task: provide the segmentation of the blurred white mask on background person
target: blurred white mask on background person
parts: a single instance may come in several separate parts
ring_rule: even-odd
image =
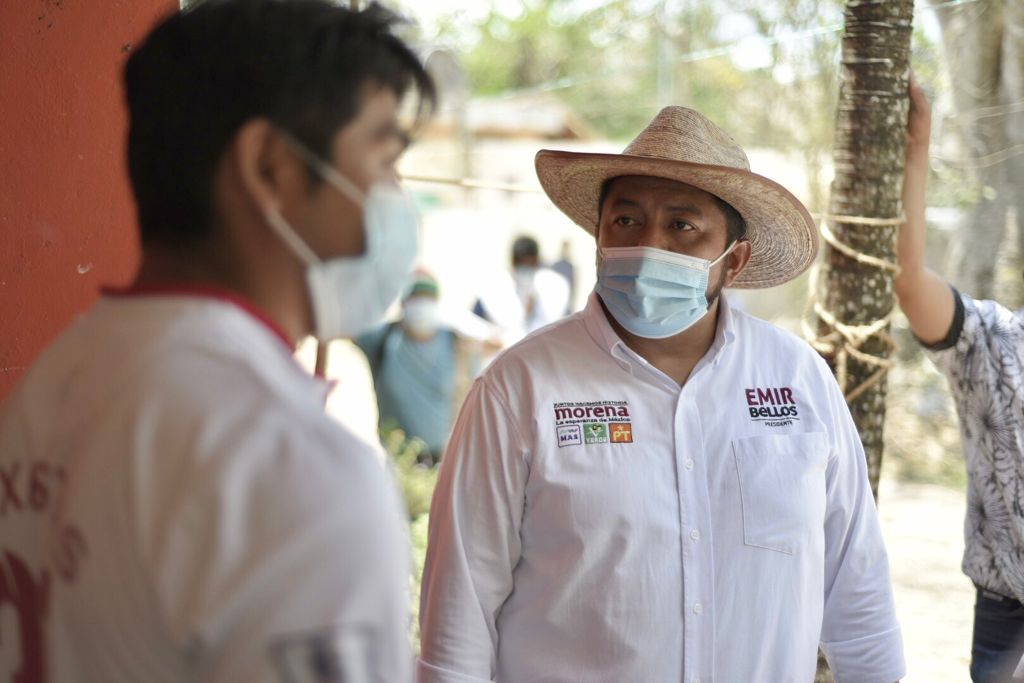
[[[439,326],[439,306],[437,300],[427,297],[421,296],[408,299],[404,305],[404,312],[403,323],[406,328],[418,336],[429,336],[434,334]]]
[[[513,276],[515,283],[516,291],[520,299],[524,302],[536,294],[536,287],[535,280],[538,268],[530,266],[515,266]]]

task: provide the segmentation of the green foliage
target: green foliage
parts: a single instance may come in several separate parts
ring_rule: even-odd
[[[469,26],[452,19],[439,21],[437,42],[461,46],[461,57],[475,95],[488,96],[540,89],[555,92],[601,132],[612,138],[631,138],[673,94],[671,84],[700,69],[677,59],[681,52],[715,46],[710,38],[717,14],[710,3],[697,3],[686,8],[684,17],[660,11],[656,3],[643,0],[606,0],[602,3],[555,0],[523,1],[519,13],[510,13],[506,7],[493,4]],[[676,99],[701,107],[705,103],[693,103],[684,87]],[[713,94],[725,100],[720,89]],[[703,107],[711,113],[720,107]],[[714,67],[720,72],[726,61]]]
[[[956,412],[946,380],[922,351],[918,342],[912,336],[904,318],[897,317],[893,331],[901,346],[901,359],[890,372],[888,379],[890,399],[887,404],[885,431],[885,467],[901,481],[936,483],[960,490],[966,488],[966,473]]]
[[[518,6],[493,1],[474,12],[454,12],[436,23],[433,42],[453,46],[466,70],[474,96],[499,96],[538,90],[548,91],[567,103],[605,138],[622,141],[633,138],[665,104],[681,104],[699,109],[733,135],[744,146],[774,147],[801,156],[816,176],[831,148],[838,91],[838,63],[842,0],[719,0],[525,0]],[[823,209],[825,189],[822,181],[812,187],[811,208]],[[752,50],[768,60],[759,65],[741,59],[741,52]]]
[[[449,46],[459,55],[475,96],[501,96],[541,89],[561,98],[605,137],[622,141],[631,139],[663,105],[673,103],[696,107],[732,134],[743,145],[781,149],[802,158],[817,175],[831,151],[839,84],[838,72],[844,0],[548,0],[522,0],[518,4],[491,0],[446,12],[434,12],[429,43]],[[922,27],[923,18],[914,34],[913,63],[921,82],[941,84],[940,47]],[[823,210],[827,191],[823,179],[812,184],[811,209]],[[413,0],[391,0],[415,16],[423,12]],[[763,55],[762,64],[741,57],[751,52]]]
[[[566,22],[559,19],[556,0],[544,0],[537,3],[525,4],[519,16],[509,17],[492,8],[486,19],[480,27],[480,37],[474,49],[466,55],[466,66],[477,93],[485,95],[526,88],[564,77],[587,66],[580,61],[590,49],[589,29],[592,23],[586,13],[578,21]]]
[[[414,651],[418,656],[420,639],[419,620],[420,587],[425,558],[430,504],[437,477],[437,468],[424,465],[417,461],[426,444],[420,439],[408,439],[403,431],[390,422],[381,427],[381,442],[391,457],[394,464],[394,471],[404,497],[410,520],[411,547],[414,564],[414,573],[410,586],[410,594],[413,630],[412,641]]]
[[[404,497],[410,520],[414,521],[428,513],[437,475],[436,468],[426,466],[418,462],[418,457],[425,447],[424,442],[417,438],[408,439],[403,431],[392,424],[386,424],[381,427],[381,441],[385,449],[391,456],[394,463],[395,473],[398,480]]]

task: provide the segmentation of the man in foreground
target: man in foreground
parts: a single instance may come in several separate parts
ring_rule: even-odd
[[[404,285],[417,250],[415,212],[394,183],[394,163],[408,142],[396,119],[398,100],[413,86],[429,100],[433,87],[414,54],[391,33],[392,17],[376,5],[357,13],[320,0],[211,0],[161,22],[129,59],[124,75],[130,120],[128,157],[144,258],[134,283],[127,291],[109,292],[42,354],[0,414],[0,465],[11,494],[1,513],[0,605],[18,617],[15,635],[5,628],[0,667],[18,681],[247,681],[403,681],[411,671],[407,629],[408,554],[400,506],[379,459],[379,449],[359,440],[324,413],[325,383],[306,374],[291,357],[296,340],[311,333],[323,340],[358,334],[376,323]]]
[[[890,683],[904,675],[901,637],[894,611],[887,561],[859,439],[842,395],[824,362],[806,343],[766,323],[731,309],[720,292],[727,286],[762,288],[787,282],[809,266],[817,250],[816,232],[806,209],[783,187],[750,171],[746,156],[734,141],[698,111],[668,106],[620,155],[540,151],[536,164],[542,186],[556,205],[597,239],[598,283],[584,311],[529,337],[498,358],[473,387],[453,431],[433,502],[421,605],[422,653],[418,670],[420,683],[483,681],[679,681],[768,682],[814,680],[818,645],[822,646],[838,681]]]

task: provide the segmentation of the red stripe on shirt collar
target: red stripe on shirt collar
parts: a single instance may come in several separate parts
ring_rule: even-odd
[[[125,288],[103,287],[101,291],[103,295],[116,297],[157,296],[173,296],[207,298],[232,304],[243,310],[265,327],[285,344],[291,353],[295,350],[296,344],[282,327],[264,311],[236,292],[213,285],[190,283],[155,283],[135,284]]]

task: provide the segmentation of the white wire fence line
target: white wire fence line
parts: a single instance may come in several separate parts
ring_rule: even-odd
[[[441,176],[422,174],[404,174],[400,174],[400,180],[417,183],[452,186],[470,190],[487,190],[523,194],[543,194],[543,190],[537,185],[496,181],[478,178]],[[997,164],[1017,156],[1024,155],[1024,142],[976,159],[952,159],[933,154],[931,159],[942,164],[966,170],[980,169]]]
[[[447,177],[413,174],[400,174],[400,180],[422,183],[446,185],[478,190],[492,190],[528,194],[543,194],[542,189],[538,186],[470,178]]]

